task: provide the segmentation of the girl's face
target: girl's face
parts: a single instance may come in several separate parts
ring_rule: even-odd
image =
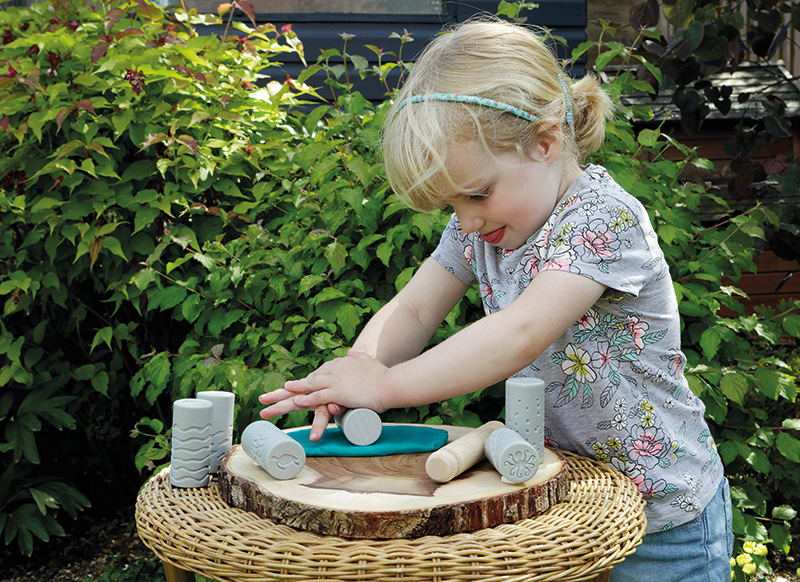
[[[518,249],[544,224],[580,170],[576,163],[570,172],[565,172],[559,160],[559,145],[552,141],[541,142],[528,154],[511,151],[490,155],[481,143],[474,141],[451,149],[447,159],[447,170],[454,182],[468,191],[453,197],[450,201],[465,234],[477,231],[485,242],[506,249]]]

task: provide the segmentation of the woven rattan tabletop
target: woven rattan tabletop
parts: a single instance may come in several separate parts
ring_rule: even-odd
[[[593,579],[634,551],[645,532],[644,501],[633,483],[624,475],[599,462],[562,451],[571,474],[570,497],[539,516],[470,533],[399,540],[353,540],[296,530],[227,505],[221,498],[215,481],[200,489],[174,489],[169,482],[168,468],[151,478],[139,494],[136,505],[137,530],[144,543],[166,564],[223,582],[312,581],[332,580],[353,581],[384,581],[390,579],[422,581],[576,581]]]

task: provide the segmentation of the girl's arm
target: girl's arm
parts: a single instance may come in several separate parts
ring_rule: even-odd
[[[508,307],[478,321],[417,357],[391,367],[366,356],[342,358],[338,367],[287,384],[288,389],[300,393],[293,398],[294,410],[335,402],[347,407],[367,407],[380,412],[389,408],[417,406],[443,400],[475,391],[505,379],[529,365],[588,310],[600,297],[605,289],[603,285],[583,276],[559,271],[546,271],[537,275],[525,291]]]
[[[390,367],[418,356],[444,319],[467,291],[468,287],[433,259],[428,259],[418,270],[406,286],[370,320],[360,334],[353,346],[353,350],[369,356]]]
[[[434,260],[428,259],[418,270],[406,286],[369,321],[357,338],[350,355],[378,364],[384,369],[418,356],[443,320],[463,296],[468,287]],[[296,405],[293,400],[297,392],[281,389],[260,396],[259,401],[270,406],[261,412],[261,416],[267,419],[305,408]],[[318,440],[330,418],[331,413],[342,413],[344,408],[331,403],[326,406],[315,405],[315,416],[312,428],[311,440]],[[318,378],[328,376],[354,358],[340,358],[326,363],[305,378],[306,382],[313,383]],[[372,391],[373,386],[368,385],[354,388],[354,390]],[[287,387],[293,387],[298,381],[285,383]]]

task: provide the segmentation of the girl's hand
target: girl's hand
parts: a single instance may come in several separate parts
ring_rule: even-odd
[[[260,412],[261,418],[270,419],[294,411],[314,409],[315,415],[309,439],[315,441],[320,438],[332,415],[343,413],[348,408],[368,408],[380,412],[386,409],[382,401],[383,379],[388,368],[381,363],[365,354],[351,350],[346,358],[341,358],[328,362],[304,378],[286,382],[283,388],[259,397],[260,402],[269,406]]]

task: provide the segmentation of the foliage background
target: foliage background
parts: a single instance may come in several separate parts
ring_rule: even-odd
[[[168,460],[171,402],[204,389],[232,390],[237,396],[236,433],[258,417],[257,396],[345,351],[364,322],[406,282],[437,241],[447,216],[411,212],[388,190],[375,149],[386,104],[370,104],[349,82],[358,78],[386,85],[389,74],[408,68],[400,55],[409,35],[393,35],[385,47],[372,47],[377,65],[347,53],[350,36],[318,57],[297,80],[280,72],[280,55],[303,48],[291,29],[256,24],[248,1],[222,7],[218,16],[176,10],[168,14],[145,0],[121,0],[93,4],[55,0],[0,12],[0,146],[6,153],[0,160],[0,294],[4,305],[0,323],[0,459],[0,532],[25,555],[63,530],[64,519],[90,507],[132,498],[143,479]],[[647,106],[621,110],[596,161],[605,164],[618,181],[646,204],[667,255],[680,301],[691,387],[702,397],[733,486],[736,541],[767,542],[774,552],[789,553],[797,509],[800,450],[797,392],[800,304],[794,301],[746,315],[737,300],[740,273],[754,270],[754,239],[796,239],[796,218],[762,205],[713,225],[700,224],[694,215],[705,196],[726,204],[718,191],[681,178],[685,167],[709,165],[660,129]],[[595,48],[597,70],[619,63],[606,86],[616,96],[673,84],[698,107],[680,109],[700,127],[704,108],[725,103],[702,83],[706,75],[741,58],[739,51],[710,51],[723,36],[729,47],[757,44],[732,13],[706,2],[646,2],[636,6],[629,28],[604,23],[600,41],[575,48],[573,59]],[[445,403],[387,413],[387,420],[476,425],[501,414],[502,388],[495,386]],[[480,316],[480,302],[474,289],[434,336],[436,343]],[[794,160],[768,179],[753,171],[753,190],[798,188],[800,165]],[[674,38],[663,39],[652,21],[661,9],[680,26]],[[752,129],[768,138],[782,128],[779,103],[770,118]],[[324,101],[305,81],[321,72],[335,97]],[[532,5],[501,2],[500,14],[520,21]],[[763,10],[787,12],[796,28],[800,17],[790,2],[771,2]],[[195,27],[220,22],[227,30],[220,37],[198,34]],[[282,425],[305,424],[305,414],[294,413]],[[753,148],[735,151],[745,166]],[[741,315],[722,318],[721,305]],[[118,495],[113,501],[103,494],[111,486]],[[769,33],[780,41],[781,27]]]

